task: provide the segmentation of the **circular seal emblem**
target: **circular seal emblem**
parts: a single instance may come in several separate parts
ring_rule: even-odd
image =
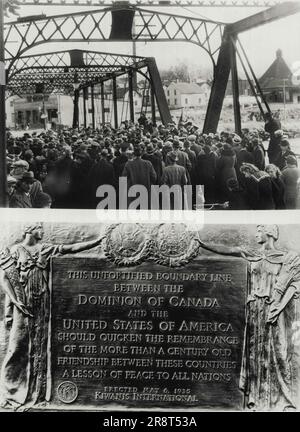
[[[163,224],[158,226],[157,226],[152,234],[153,242],[153,248],[152,255],[155,262],[172,267],[178,267],[186,264],[199,254],[200,244],[194,232],[188,231],[184,224]]]
[[[75,383],[74,383],[70,381],[64,381],[58,386],[57,390],[57,394],[60,401],[67,404],[74,402],[77,399],[78,395],[78,389]]]
[[[104,250],[107,257],[116,264],[121,265],[136,265],[143,261],[148,256],[150,249],[150,239],[148,235],[139,224],[119,224],[117,225],[112,225],[107,229],[106,233]]]

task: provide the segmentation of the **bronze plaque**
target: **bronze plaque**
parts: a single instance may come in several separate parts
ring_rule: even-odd
[[[93,409],[109,405],[119,405],[131,407],[185,407],[204,409],[243,409],[242,393],[239,387],[245,317],[245,304],[247,280],[247,270],[245,261],[237,258],[223,259],[206,257],[197,259],[181,268],[171,268],[149,262],[133,267],[119,267],[104,260],[93,258],[56,258],[52,259],[51,289],[51,402],[64,408]]]

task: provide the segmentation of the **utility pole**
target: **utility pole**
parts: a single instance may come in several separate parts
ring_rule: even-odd
[[[136,29],[135,18],[133,18],[132,36],[133,36],[132,48],[132,52],[133,56],[136,56],[137,54],[136,46],[136,42],[134,38],[136,37]],[[133,91],[137,91],[137,75],[136,71],[133,71],[132,78]]]
[[[0,207],[8,207],[7,184],[7,178],[6,155],[6,121],[5,98],[5,77],[5,61],[4,38],[4,19],[3,15],[4,11],[4,4],[2,0],[0,3]]]
[[[47,128],[47,116],[45,106],[45,93],[43,89],[43,93],[42,108],[42,112],[41,117],[43,121],[44,130],[48,129]]]
[[[283,79],[283,95],[284,111],[284,121],[286,124],[286,81],[289,79]]]

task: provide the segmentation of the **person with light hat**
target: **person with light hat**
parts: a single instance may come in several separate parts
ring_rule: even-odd
[[[232,140],[232,147],[236,155],[237,157],[237,155],[241,149],[241,144],[242,140],[238,135],[234,134],[233,133]]]
[[[29,170],[29,164],[27,161],[23,160],[18,160],[13,163],[11,167],[10,174],[13,177],[17,180],[21,179],[23,176],[23,174]]]
[[[268,157],[270,164],[273,164],[280,153],[280,144],[283,139],[284,135],[284,134],[283,130],[279,129],[272,134],[272,138],[270,139],[268,149],[267,151]]]
[[[10,198],[9,203],[9,207],[14,208],[32,208],[32,202],[30,192],[32,185],[36,180],[34,178],[33,172],[29,171],[23,173],[22,177],[17,181],[14,191]]]
[[[236,145],[240,144],[242,140],[240,136],[236,134],[234,134],[232,140],[233,144]]]
[[[190,135],[188,135],[188,140],[192,142],[195,142],[197,137],[195,136],[197,135],[192,134]]]
[[[34,172],[35,176],[36,175],[37,169],[37,164],[35,160],[33,151],[30,148],[23,153],[24,160],[29,163],[29,170]]]
[[[29,164],[27,161],[23,160],[17,160],[13,165],[11,169],[10,175],[15,178],[18,182],[24,178],[24,174],[28,173],[29,169]],[[30,189],[30,191],[31,203],[32,207],[35,207],[35,200],[39,193],[42,192],[42,186],[40,182],[35,179]],[[34,174],[31,170],[30,172],[34,175]],[[25,199],[25,203],[27,201],[26,197]]]
[[[17,181],[15,178],[10,175],[8,175],[7,178],[7,193],[8,201],[14,192]]]
[[[274,134],[276,137],[283,137],[284,133],[283,130],[279,129],[275,131]]]
[[[93,138],[92,137],[88,137],[86,140],[87,145],[91,145],[93,141]]]
[[[166,165],[167,161],[167,154],[174,149],[173,148],[172,142],[168,141],[166,141],[163,143],[162,152],[163,160]]]

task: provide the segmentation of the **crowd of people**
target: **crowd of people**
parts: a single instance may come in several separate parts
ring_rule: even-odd
[[[243,129],[241,136],[228,132],[203,134],[192,122],[154,126],[143,115],[136,124],[126,121],[116,130],[108,124],[94,130],[90,128],[80,129],[63,128],[59,131],[26,132],[20,137],[14,137],[9,131],[7,137],[8,195],[10,207],[37,208],[64,208],[95,209],[100,199],[95,195],[98,187],[105,184],[114,186],[118,192],[119,177],[126,177],[128,186],[143,185],[150,191],[151,185],[193,185],[204,185],[205,208],[226,208],[235,210],[292,209],[300,208],[299,189],[300,175],[296,156],[291,150],[288,139],[280,127],[280,122],[269,114],[265,126],[265,131]],[[269,135],[269,145],[266,152],[261,137],[266,131]]]

